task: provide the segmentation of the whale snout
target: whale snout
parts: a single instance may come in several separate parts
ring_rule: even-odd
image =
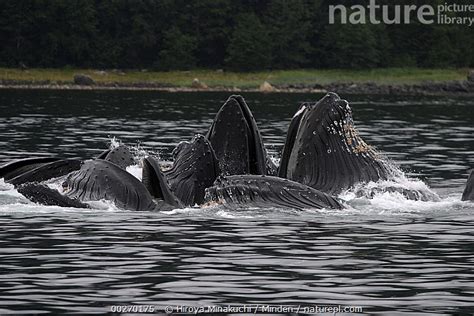
[[[321,99],[316,103],[313,103],[313,107],[316,109],[324,111],[327,110],[335,110],[339,112],[343,115],[348,115],[346,114],[351,113],[351,109],[347,100],[343,99],[340,98],[339,95],[333,92],[329,92]]]

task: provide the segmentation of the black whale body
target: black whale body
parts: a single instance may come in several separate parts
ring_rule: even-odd
[[[164,202],[177,208],[181,208],[185,207],[181,200],[175,195],[170,186],[168,180],[161,169],[159,161],[153,157],[145,157],[142,162],[143,167],[142,172],[142,182],[150,194],[155,198],[163,200]]]
[[[254,174],[276,174],[276,167],[268,156],[264,147],[261,135],[254,118],[250,110],[243,97],[236,95],[231,95],[220,109],[217,114],[206,136],[209,140],[219,162],[219,168],[223,175]]]
[[[174,161],[171,169],[164,173],[169,183],[171,189],[184,205],[188,206],[199,205],[204,202],[205,189],[211,186],[220,174],[219,165],[216,155],[209,141],[203,135],[196,135],[191,142],[180,142],[173,152]]]
[[[40,157],[38,158],[30,158],[15,160],[0,167],[0,178],[3,178],[5,182],[18,186],[22,184],[34,182],[42,182],[46,180],[63,176],[73,171],[80,169],[83,161],[79,159],[62,159],[54,157]],[[96,159],[101,159],[111,162],[124,169],[134,163],[133,155],[130,151],[129,147],[121,145],[111,149],[109,149],[100,154]]]
[[[44,165],[55,161],[60,160],[60,158],[52,157],[35,157],[31,158],[26,158],[12,161],[1,166],[0,169],[0,178],[4,178],[4,181],[8,182],[8,180],[12,179],[24,173],[35,169]]]
[[[108,200],[112,201],[117,207],[129,210],[144,211],[149,211],[159,209],[164,205],[158,206],[149,192],[143,184],[138,179],[115,164],[104,160],[91,160],[84,163],[80,170],[71,173],[63,184],[65,195],[70,198],[85,202],[89,201]]]
[[[7,180],[8,183],[18,186],[26,183],[37,182],[42,182],[50,179],[64,176],[68,174],[81,168],[83,161],[76,159],[67,159],[63,160],[59,160],[52,162],[44,164],[34,169],[24,172],[17,176],[11,179]]]
[[[114,148],[109,149],[101,153],[96,159],[100,159],[111,162],[124,169],[127,167],[135,164],[134,156],[131,152],[129,146],[120,145]]]
[[[213,184],[219,173],[218,163],[214,152],[208,140],[203,135],[196,135],[191,142],[180,142],[173,152],[174,161],[170,169],[166,171],[162,171],[158,160],[152,157],[147,157],[143,161],[142,181],[147,189],[153,196],[161,199],[176,207],[182,207],[198,205],[203,203],[204,199],[205,189]]]
[[[217,179],[213,186],[206,190],[206,202],[211,203],[226,204],[231,206],[235,205],[239,206],[243,205],[253,207],[280,207],[291,208],[300,210],[307,209],[318,209],[322,208],[335,209],[341,209],[342,205],[333,197],[320,191],[299,183],[290,180],[272,176],[256,175],[234,175]]]
[[[472,170],[468,178],[465,189],[462,196],[462,201],[474,201],[474,170]]]
[[[72,199],[62,194],[57,190],[51,188],[46,185],[41,183],[30,182],[20,185],[17,190],[20,193],[32,202],[44,205],[58,206],[62,207],[81,208],[91,208],[88,204],[82,202],[76,199]]]
[[[62,185],[64,193],[59,195],[57,190],[50,189],[44,185],[33,183],[28,183],[20,187],[19,191],[32,201],[39,202],[49,205],[55,205],[71,207],[88,207],[83,203],[94,201],[107,200],[112,202],[118,207],[122,209],[137,211],[149,211],[167,209],[172,209],[165,203],[157,204],[146,188],[138,179],[115,164],[104,160],[90,160],[83,163],[80,169],[69,174]]]
[[[293,180],[330,194],[336,194],[361,182],[367,182],[387,179],[391,171],[389,166],[377,152],[363,141],[354,126],[350,107],[347,101],[341,99],[334,93],[329,93],[316,103],[303,103],[291,122],[287,135],[279,169],[279,176]]]
[[[404,177],[402,172],[391,165],[384,156],[363,140],[355,127],[352,116],[352,110],[347,101],[340,99],[336,93],[329,93],[316,103],[303,103],[291,121],[288,131],[279,169],[279,176],[293,180],[330,194],[336,195],[347,189],[355,190],[356,196],[361,197],[372,198],[376,193],[391,192],[396,192],[411,200],[432,201],[440,201],[439,195],[428,189],[409,189],[399,185],[398,182]],[[370,182],[376,182],[382,180],[390,180],[381,187],[368,188],[363,186]]]

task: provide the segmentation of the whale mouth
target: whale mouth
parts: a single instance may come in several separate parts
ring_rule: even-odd
[[[354,125],[351,108],[346,100],[341,99],[336,93],[329,93],[316,103],[303,103],[290,124],[285,145],[282,156],[279,173],[280,177],[284,177],[307,185],[325,192],[337,193],[352,186],[357,183],[362,182],[376,181],[380,179],[386,179],[390,171],[382,156],[378,153],[361,138]]]
[[[169,184],[170,189],[183,204],[187,206],[192,206],[196,204],[202,204],[204,200],[205,189],[212,185],[219,173],[218,161],[211,145],[207,139],[202,135],[197,135],[189,142],[185,141],[178,144],[173,153],[174,162],[170,170],[164,172]]]
[[[339,150],[346,150],[347,152],[357,154],[367,152],[371,149],[360,137],[354,126],[352,115],[352,110],[347,101],[340,98],[337,94],[330,92],[320,100],[314,103],[306,102],[302,103],[299,109],[293,118],[289,128],[287,137],[282,156],[282,160],[279,172],[280,176],[284,177],[287,172],[287,165],[290,164],[291,155],[296,143],[304,141],[310,142],[313,137],[323,137],[324,134],[333,135],[339,138],[340,142],[337,144],[332,144],[326,139],[322,138],[321,141],[327,148],[328,153]],[[303,134],[306,134],[306,139],[301,138]],[[307,133],[309,128],[312,133]]]
[[[87,160],[82,164],[80,169],[69,174],[62,185],[63,187],[67,186],[68,189],[64,196],[84,202],[104,200],[110,200],[119,208],[135,211],[140,211],[153,210],[156,206],[151,195],[140,181],[128,172],[112,162],[98,159],[99,160]]]
[[[360,136],[354,125],[352,114],[352,110],[349,104],[346,100],[342,99],[335,93],[328,93],[325,97],[314,105],[315,109],[307,119],[310,120],[318,117],[322,118],[321,125],[326,129],[328,133],[339,137],[342,145],[341,149],[356,155],[366,153],[377,154],[372,149],[372,147],[366,144]],[[328,148],[328,150],[338,150],[337,145],[336,148]]]
[[[246,174],[267,174],[267,158],[262,139],[254,118],[248,106],[243,98],[237,95],[231,95],[217,113],[213,123],[206,136],[210,142],[216,154],[221,172],[225,175]]]
[[[303,102],[293,117],[288,130],[279,168],[279,177],[287,177],[288,165],[298,136],[300,137],[299,142],[302,141],[301,136],[304,131],[305,125],[312,121],[315,127],[325,127],[329,133],[343,135],[347,135],[347,138],[351,140],[351,131],[355,129],[348,127],[353,124],[352,117],[352,111],[347,101],[342,99],[336,93],[328,92],[322,99],[317,102]],[[316,136],[321,133],[315,128],[311,133]],[[353,143],[349,140],[348,143]],[[312,137],[310,135],[306,137]],[[308,138],[306,141],[310,141]]]
[[[325,193],[319,191],[302,184],[278,177],[258,175],[233,175],[235,176],[221,177],[214,182],[214,185],[206,190],[206,202],[211,202],[229,205],[245,205],[253,207],[279,207],[302,210],[307,209],[319,209],[324,208],[341,209],[342,205],[334,198]]]

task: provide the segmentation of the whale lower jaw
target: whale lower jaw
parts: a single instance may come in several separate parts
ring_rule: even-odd
[[[343,207],[336,199],[322,192],[299,183],[294,182],[289,180],[271,176],[245,175],[236,175],[219,178],[214,185],[206,190],[206,203],[224,203],[230,205],[257,207],[271,207],[297,209],[301,210],[308,209],[320,209],[324,208],[333,209],[339,209]]]
[[[42,205],[55,206],[77,208],[91,208],[87,204],[75,199],[70,198],[60,193],[58,190],[52,189],[47,186],[43,184],[33,182],[24,184],[18,187],[17,191],[31,201]]]
[[[248,106],[245,101],[241,96],[231,95],[218,112],[206,136],[210,142],[214,150],[219,163],[219,167],[223,175],[252,174],[267,174],[267,172],[276,172],[276,168],[268,157],[258,128],[255,120]]]

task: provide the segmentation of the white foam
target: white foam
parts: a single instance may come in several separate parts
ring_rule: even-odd
[[[346,201],[351,200],[359,196],[374,196],[387,193],[402,196],[403,195],[396,192],[410,191],[416,193],[417,196],[434,201],[439,201],[440,199],[437,193],[430,189],[428,185],[419,179],[407,177],[405,173],[393,162],[385,158],[385,162],[389,169],[389,180],[380,180],[375,182],[361,183],[357,184],[352,188],[341,193],[338,197]]]
[[[142,181],[142,168],[141,166],[137,164],[137,165],[128,166],[125,170],[139,180]]]
[[[362,201],[357,199],[349,202],[344,210],[347,214],[360,215],[366,215],[370,216],[374,215],[391,216],[395,215],[410,216],[416,215],[417,216],[429,214],[435,214],[440,215],[457,213],[463,209],[469,209],[471,207],[464,202],[460,201],[459,197],[451,197],[445,198],[440,201],[418,201],[406,199],[403,195],[395,193],[386,193],[376,196],[372,199]]]
[[[168,211],[162,211],[162,213],[169,215],[183,214],[187,214],[192,212],[196,212],[197,209],[196,208],[188,207],[187,208],[179,209],[175,209]]]
[[[349,212],[355,212],[368,214],[419,213],[457,209],[466,207],[466,203],[460,201],[460,196],[450,196],[442,198],[425,183],[419,179],[407,177],[402,171],[392,165],[393,171],[391,179],[359,184],[348,190],[344,191],[338,197],[344,201]],[[414,192],[414,196],[418,196],[418,200],[411,199],[402,193],[405,192]]]
[[[4,178],[1,178],[0,181],[0,191],[6,191],[11,190],[15,187],[11,184],[7,183],[5,183]]]
[[[139,161],[138,162],[147,157],[151,155],[158,156],[160,156],[159,153],[149,152],[149,151],[142,148],[140,143],[137,143],[135,146],[131,146],[130,148],[134,155],[134,157],[135,161]]]
[[[91,207],[91,208],[96,210],[115,211],[121,211],[112,201],[101,199],[103,200],[85,202]]]
[[[237,217],[224,210],[219,210],[216,214],[217,216],[225,218],[228,218],[232,219]]]

